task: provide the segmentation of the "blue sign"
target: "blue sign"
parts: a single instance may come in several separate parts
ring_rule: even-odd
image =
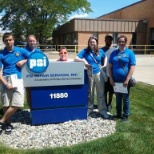
[[[65,122],[65,121],[81,119],[87,119],[87,113],[88,107],[87,109],[88,103],[88,81],[87,70],[85,70],[84,77],[84,84],[82,85],[71,85],[53,86],[35,87],[31,87],[31,111],[32,125],[36,125],[54,123]]]
[[[48,58],[44,53],[40,52],[33,52],[28,59],[27,64],[28,67],[30,71],[34,72],[35,73],[40,73],[45,72],[49,65],[49,61]]]
[[[41,87],[32,87],[31,90],[31,94],[33,97],[31,98],[32,104],[31,108],[34,109],[45,109],[61,107],[79,106],[87,106],[88,98],[88,88],[87,84],[83,84],[85,85],[72,85],[64,86],[58,87],[60,86]],[[40,94],[41,92],[41,96]]]

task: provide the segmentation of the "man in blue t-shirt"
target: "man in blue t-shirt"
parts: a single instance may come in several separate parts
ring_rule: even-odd
[[[13,126],[11,125],[10,118],[19,108],[23,107],[24,103],[24,89],[22,75],[21,71],[21,67],[26,63],[27,59],[29,56],[30,55],[27,50],[14,46],[14,38],[12,34],[10,33],[5,33],[2,38],[5,45],[5,46],[4,50],[0,53],[0,69],[1,71],[0,76],[0,80],[2,84],[2,93],[1,91],[2,97],[3,110],[4,114],[3,116],[0,120],[0,134],[5,128],[5,133],[8,134],[10,134],[12,130]],[[14,87],[10,80],[7,81],[6,79],[11,79],[12,76],[16,76],[16,81],[18,84]]]

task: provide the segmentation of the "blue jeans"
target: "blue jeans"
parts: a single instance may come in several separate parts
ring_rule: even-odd
[[[125,93],[120,93],[116,92],[118,93],[115,92],[116,98],[116,107],[117,115],[120,116],[123,114],[124,116],[128,117],[130,114],[130,101],[129,94],[130,88],[128,88],[128,93],[127,94]],[[123,107],[123,112],[122,110]]]

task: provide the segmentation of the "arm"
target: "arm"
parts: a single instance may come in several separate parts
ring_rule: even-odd
[[[83,58],[83,59],[78,57],[77,55],[74,60],[76,62],[83,62],[86,67],[90,66],[89,65],[87,61]]]
[[[3,84],[9,89],[12,89],[13,88],[12,85],[7,82],[2,75],[2,69],[0,67],[0,80],[2,83]]]
[[[27,61],[27,59],[23,59],[25,60],[22,60],[16,63],[16,64],[18,67],[22,67]]]
[[[128,73],[125,81],[124,82],[124,86],[128,86],[128,83],[135,70],[135,66],[133,64],[130,68],[129,72]]]
[[[110,83],[113,87],[115,85],[114,82],[112,72],[112,64],[110,62],[109,64],[108,70],[109,74]]]
[[[107,55],[104,59],[104,65],[102,66],[104,69],[107,65]]]
[[[27,61],[27,60],[31,53],[29,52],[28,51],[28,50],[21,48],[20,47],[20,51],[22,55],[21,56],[21,60],[16,63],[16,64],[18,67],[22,67]]]
[[[128,86],[129,81],[135,70],[136,60],[134,52],[130,51],[130,59],[129,64],[130,68],[126,77],[126,78],[124,82],[124,86]]]
[[[77,55],[74,60],[74,61],[79,62],[83,62],[84,64],[88,64],[86,60],[83,58],[83,59],[78,57]]]

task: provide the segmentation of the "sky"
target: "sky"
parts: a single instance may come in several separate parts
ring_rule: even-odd
[[[71,17],[70,15],[70,19],[79,17],[80,18],[96,18],[108,13],[109,13],[122,8],[135,3],[138,2],[142,1],[140,0],[88,0],[89,3],[90,1],[91,6],[91,10],[92,8],[93,12],[88,14],[80,13],[82,14],[73,13]]]
[[[71,19],[79,17],[80,18],[89,18],[91,19],[99,17],[103,15],[114,11],[120,9],[124,7],[132,4],[138,2],[142,1],[140,0],[88,0],[89,3],[90,1],[91,6],[91,10],[92,8],[93,12],[88,14],[84,13],[79,13],[81,14],[74,13],[70,16],[69,20],[71,20]],[[0,17],[1,19],[1,15],[0,13]],[[1,32],[1,27],[0,30]]]

